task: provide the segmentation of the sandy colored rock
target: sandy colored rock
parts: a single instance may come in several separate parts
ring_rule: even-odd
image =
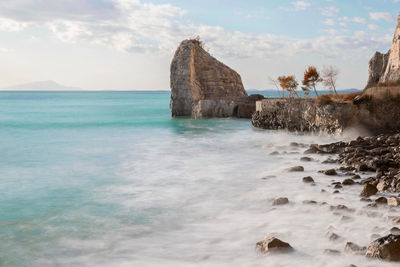
[[[290,244],[280,240],[274,237],[268,237],[262,241],[256,243],[256,251],[264,254],[273,251],[281,251],[285,252],[293,250],[293,249],[290,245]]]
[[[183,40],[177,49],[171,64],[170,71],[171,100],[170,105],[172,116],[213,117],[240,117],[250,118],[255,109],[255,102],[265,97],[257,95],[248,96],[243,86],[240,75],[235,71],[213,57],[208,52],[204,50],[200,41],[196,40]]]
[[[400,261],[400,235],[395,235],[392,234],[385,236],[378,239],[374,241],[368,246],[366,254],[367,257],[376,258],[389,261]]]
[[[400,201],[399,198],[393,197],[389,197],[387,200],[387,204],[390,206],[398,206],[400,205]]]
[[[400,80],[400,14],[397,20],[397,24],[395,29],[394,36],[390,49],[385,55],[377,51],[370,61],[368,70],[369,74],[368,82],[366,88],[374,87],[380,83],[384,83],[395,82]]]

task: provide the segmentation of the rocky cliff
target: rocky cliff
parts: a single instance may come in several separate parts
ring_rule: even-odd
[[[261,97],[249,98],[244,88],[240,75],[235,71],[213,57],[206,51],[202,47],[201,43],[196,40],[184,40],[177,49],[171,64],[170,84],[171,88],[171,100],[170,105],[172,116],[213,117],[229,117],[233,116],[250,118],[255,109],[255,101]]]
[[[385,54],[378,52],[373,56],[369,63],[369,77],[368,82],[366,88],[374,87],[380,83],[385,84],[396,83],[400,81],[400,14],[399,14],[395,31],[394,36],[390,50]]]

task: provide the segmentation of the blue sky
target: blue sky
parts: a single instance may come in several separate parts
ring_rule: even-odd
[[[90,90],[165,90],[169,88],[169,65],[175,50],[181,40],[198,35],[204,40],[210,53],[238,71],[241,75],[246,88],[271,88],[267,78],[285,74],[294,74],[300,79],[306,65],[315,65],[320,68],[325,65],[335,65],[340,69],[339,88],[361,88],[366,84],[368,59],[378,50],[384,52],[389,49],[400,5],[400,0],[314,0],[292,1],[186,0],[1,0],[0,5],[0,88],[20,83],[51,79],[63,84],[77,86]]]

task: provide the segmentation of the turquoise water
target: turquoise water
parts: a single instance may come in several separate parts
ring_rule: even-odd
[[[134,154],[138,147],[152,139],[166,140],[174,136],[199,135],[212,129],[216,132],[250,127],[249,121],[235,120],[207,120],[171,119],[169,111],[169,93],[164,92],[12,92],[0,92],[0,212],[0,263],[7,265],[23,265],[41,258],[52,258],[55,243],[62,237],[81,239],[104,234],[112,228],[128,225],[145,224],[161,211],[137,207],[133,210],[127,210],[112,201],[104,201],[106,190],[112,185],[123,185],[130,182],[120,172],[123,159],[129,153]],[[119,226],[105,222],[99,218],[112,217]],[[161,159],[152,159],[155,168]]]

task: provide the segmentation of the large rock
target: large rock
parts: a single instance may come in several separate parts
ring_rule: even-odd
[[[368,246],[366,254],[367,257],[377,258],[390,261],[400,261],[400,235],[396,235],[390,234],[390,235],[380,238],[374,241]]]
[[[263,98],[263,96],[257,95],[248,97],[242,83],[240,75],[235,71],[213,57],[208,52],[204,50],[200,41],[191,39],[182,41],[175,54],[171,64],[170,84],[171,86],[171,100],[170,105],[172,116],[214,117],[232,117],[230,116],[250,118],[255,109],[255,101]]]
[[[290,244],[280,240],[274,237],[268,237],[262,241],[256,243],[256,251],[260,253],[265,253],[263,254],[273,251],[277,251],[284,252],[293,250],[293,249]]]
[[[385,83],[398,82],[400,79],[400,16],[399,14],[396,27],[390,50],[385,54],[378,52],[373,56],[369,63],[369,77],[368,82],[366,88],[374,87],[380,83]]]

